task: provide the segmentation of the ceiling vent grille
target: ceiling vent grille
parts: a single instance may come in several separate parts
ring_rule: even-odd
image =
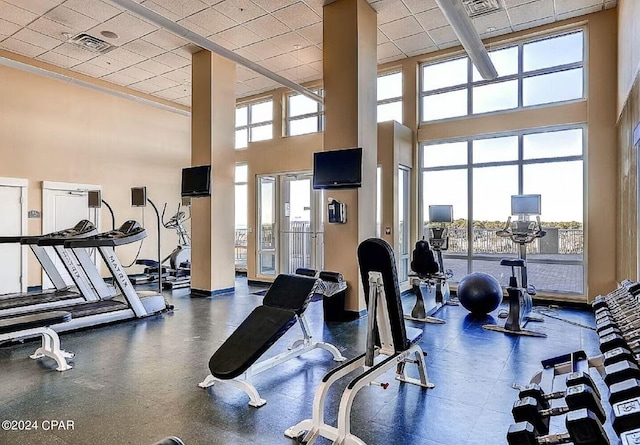
[[[72,37],[67,41],[81,48],[94,52],[101,53],[105,53],[111,51],[115,47],[109,43],[98,38],[92,36],[88,34],[83,33]]]
[[[473,18],[478,16],[495,12],[500,10],[499,0],[461,0],[468,15]]]

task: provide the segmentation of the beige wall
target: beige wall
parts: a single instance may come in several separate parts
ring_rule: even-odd
[[[618,101],[617,106],[618,114],[621,113],[627,98],[630,94],[632,88],[640,71],[640,3],[636,0],[619,0],[617,9],[619,22],[618,33],[618,68],[619,72],[618,81]]]
[[[174,212],[180,198],[180,169],[190,163],[189,142],[190,138],[189,117],[97,91],[15,69],[0,66],[0,176],[24,178],[29,180],[29,209],[41,211],[41,181],[52,181],[102,185],[103,197],[115,209],[117,226],[129,218],[140,220],[142,210],[130,208],[130,187],[146,185],[149,197],[161,208],[164,202],[168,202],[168,212]],[[142,248],[140,258],[156,258],[156,225],[153,210],[147,207],[145,221],[149,235]],[[30,255],[28,285],[40,285],[41,271],[35,259]],[[168,254],[178,242],[174,232],[162,228],[163,253]],[[131,262],[137,250],[137,245],[117,249],[123,263]],[[41,219],[29,219],[29,234],[41,234]],[[111,223],[107,210],[102,210],[102,229],[109,228]]]
[[[619,71],[618,82],[618,124],[617,128],[618,144],[618,195],[617,235],[616,278],[620,280],[626,278],[638,280],[638,203],[638,148],[633,146],[633,131],[640,123],[640,4],[633,0],[620,0],[618,8],[619,31],[618,66]]]

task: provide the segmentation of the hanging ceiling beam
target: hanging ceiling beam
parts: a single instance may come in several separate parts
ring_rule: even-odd
[[[323,104],[323,98],[314,92],[246,58],[239,55],[184,27],[145,7],[133,0],[111,0],[111,2],[156,25],[202,48],[212,52],[230,60],[272,80],[317,102]]]

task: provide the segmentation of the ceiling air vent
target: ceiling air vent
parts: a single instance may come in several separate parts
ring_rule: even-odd
[[[495,12],[500,10],[499,0],[461,0],[468,15],[473,18],[478,16]]]
[[[93,36],[83,33],[75,36],[71,37],[68,41],[73,44],[84,49],[99,53],[104,53],[108,52],[114,48],[114,46],[107,42]]]

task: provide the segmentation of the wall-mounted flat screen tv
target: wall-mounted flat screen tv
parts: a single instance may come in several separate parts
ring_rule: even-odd
[[[357,188],[361,186],[362,176],[362,148],[353,148],[351,149],[324,151],[314,153],[313,166],[313,189],[326,189]]]
[[[429,221],[435,223],[449,223],[453,222],[453,205],[429,205]]]
[[[202,197],[211,195],[211,165],[204,165],[202,166],[196,166],[182,169],[182,174],[181,197]]]

